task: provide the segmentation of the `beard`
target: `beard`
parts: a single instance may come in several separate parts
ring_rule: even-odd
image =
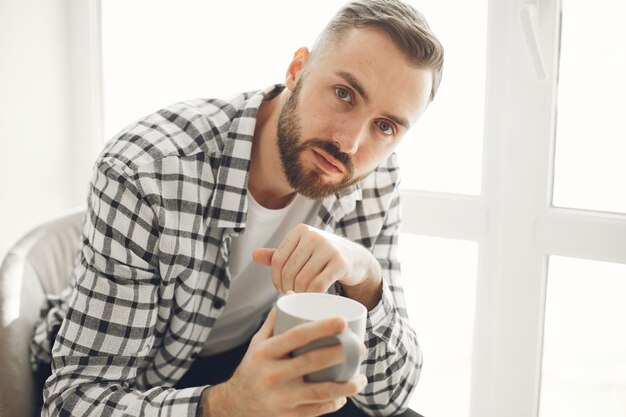
[[[278,145],[282,167],[290,186],[299,193],[310,199],[318,199],[330,196],[360,181],[363,177],[354,177],[354,166],[349,155],[340,151],[339,147],[330,140],[315,138],[302,140],[299,109],[299,95],[301,87],[302,78],[300,78],[280,112],[277,131]],[[332,156],[344,166],[346,172],[343,178],[337,181],[329,182],[326,173],[318,167],[308,168],[304,167],[300,159],[301,154],[311,148],[320,148]]]

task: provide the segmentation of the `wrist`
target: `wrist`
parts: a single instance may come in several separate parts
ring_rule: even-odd
[[[229,416],[233,415],[228,397],[228,388],[226,383],[219,384],[209,387],[203,391],[201,398],[201,405],[203,413],[200,417],[216,417]]]
[[[210,415],[207,408],[208,404],[208,398],[209,392],[212,387],[206,387],[202,392],[196,409],[196,413],[195,416],[198,417],[206,417],[210,416]]]
[[[361,303],[370,311],[378,304],[382,297],[382,270],[377,260],[372,257],[373,261],[367,269],[366,278],[360,283],[352,286],[342,285],[345,295]]]

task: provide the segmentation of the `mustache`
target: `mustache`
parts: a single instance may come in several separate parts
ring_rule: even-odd
[[[353,167],[350,155],[340,151],[339,147],[330,141],[316,138],[306,141],[303,145],[303,149],[306,148],[315,147],[320,148],[329,154],[337,160],[343,165],[344,165],[349,173],[353,173]]]

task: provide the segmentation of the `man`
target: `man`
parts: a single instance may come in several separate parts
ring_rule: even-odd
[[[303,47],[296,52],[286,72],[285,83],[227,100],[196,100],[177,104],[140,120],[111,141],[95,164],[80,257],[74,272],[74,284],[38,326],[33,345],[34,360],[52,357],[52,374],[45,384],[43,415],[110,416],[314,416],[338,411],[349,397],[355,407],[370,415],[388,415],[404,411],[421,368],[421,353],[405,312],[396,253],[399,222],[398,171],[393,151],[410,126],[416,122],[435,95],[441,75],[443,51],[421,15],[398,0],[359,0],[342,8],[319,37],[311,52]],[[274,312],[271,308],[279,293],[291,292],[332,292],[357,300],[369,309],[362,374],[347,382],[304,383],[304,375],[342,361],[341,347],[328,347],[292,359],[288,353],[314,340],[341,332],[347,324],[339,318],[302,325],[273,338]],[[63,320],[50,353],[50,333],[59,320]]]

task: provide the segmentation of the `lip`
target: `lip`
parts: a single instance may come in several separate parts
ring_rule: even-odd
[[[345,168],[343,164],[326,152],[321,149],[315,148],[316,149],[311,149],[313,154],[319,165],[321,165],[324,170],[333,173],[345,173]]]

